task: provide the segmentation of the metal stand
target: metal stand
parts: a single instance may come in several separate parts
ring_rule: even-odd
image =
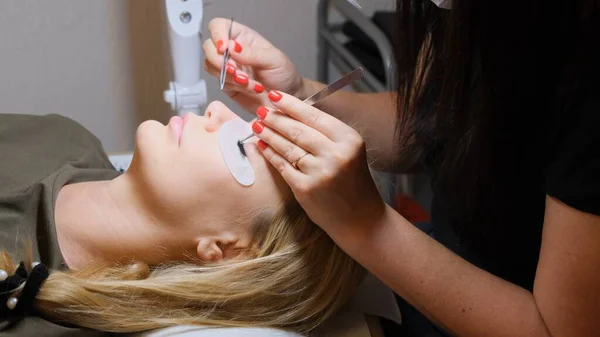
[[[365,76],[355,87],[359,92],[374,92],[395,91],[397,70],[393,55],[392,44],[382,31],[367,17],[358,9],[345,0],[320,0],[318,7],[317,26],[318,32],[318,80],[324,83],[329,83],[329,65],[332,64],[343,73],[349,72],[357,67],[362,66],[360,61],[334,36],[342,31],[342,25],[329,22],[330,13],[332,9],[337,10],[342,16],[356,24],[375,44],[382,58],[385,74],[385,83],[381,83],[372,73],[366,71]],[[408,175],[398,175],[380,172],[373,172],[376,178],[380,183],[380,191],[388,203],[392,203],[398,191],[396,187],[399,186],[402,192],[410,196],[414,196],[412,178]]]
[[[202,64],[203,60],[201,31],[204,5],[203,0],[165,0],[169,33],[169,39],[174,70],[174,81],[169,84],[169,90],[164,92],[164,100],[171,104],[172,110],[180,115],[190,112],[197,114],[201,114],[207,102],[207,90],[205,81],[201,78]]]

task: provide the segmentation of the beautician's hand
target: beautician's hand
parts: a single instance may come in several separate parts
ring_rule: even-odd
[[[209,23],[210,38],[203,45],[205,60],[205,70],[219,79],[224,53],[229,47],[231,57],[229,62],[227,80],[224,90],[234,100],[253,114],[258,106],[268,104],[267,92],[271,89],[276,89],[295,94],[300,92],[303,88],[303,78],[297,71],[294,65],[286,55],[255,31],[237,22],[234,23],[232,31],[232,41],[228,41],[230,19],[216,18]]]
[[[355,130],[337,119],[307,104],[292,96],[278,92],[269,92],[271,103],[278,111],[262,107],[256,112],[260,119],[253,124],[253,130],[260,140],[258,145],[267,159],[282,175],[293,191],[295,196],[313,222],[319,225],[340,245],[340,240],[353,240],[347,236],[361,235],[384,214],[386,206],[378,192],[369,170],[364,139]]]

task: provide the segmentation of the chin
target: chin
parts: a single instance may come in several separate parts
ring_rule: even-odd
[[[167,131],[167,127],[161,123],[157,121],[153,120],[149,120],[144,122],[139,125],[136,132],[135,143],[136,149],[141,149],[148,148],[156,146],[158,141],[162,138],[161,136]]]
[[[159,122],[154,120],[149,120],[140,124],[137,129],[135,137],[135,145],[132,164],[131,162],[130,170],[137,167],[144,162],[148,163],[152,162],[156,162],[158,158],[166,157],[169,154],[168,147],[166,143],[168,130],[166,126]]]
[[[138,127],[136,131],[136,141],[139,141],[139,138],[144,136],[150,133],[150,134],[154,133],[159,130],[163,129],[164,130],[166,126],[163,124],[155,120],[148,120],[143,122],[138,126]]]

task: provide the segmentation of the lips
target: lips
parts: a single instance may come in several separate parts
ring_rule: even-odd
[[[192,115],[192,113],[187,113],[183,118],[183,124],[182,129],[185,128],[186,125],[189,121]]]
[[[175,136],[175,138],[178,143],[179,144],[181,140],[181,137],[183,133],[184,125],[184,119],[178,116],[172,116],[170,120],[168,125],[169,127],[173,132]]]

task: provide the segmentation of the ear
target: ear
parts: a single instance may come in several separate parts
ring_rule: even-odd
[[[223,252],[216,238],[201,238],[198,242],[197,248],[197,252],[198,256],[202,261],[211,262],[215,262],[221,260],[223,257]]]

